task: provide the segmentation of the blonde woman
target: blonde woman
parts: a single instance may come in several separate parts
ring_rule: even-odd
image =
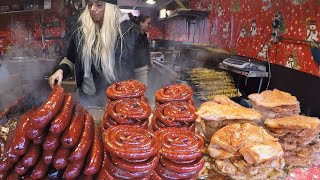
[[[68,51],[67,57],[62,60],[57,71],[50,77],[49,83],[52,88],[56,81],[60,85],[63,78],[70,76],[74,72],[80,95],[87,96],[95,96],[104,94],[105,90],[112,82],[135,78],[147,84],[147,69],[146,62],[137,58],[136,54],[143,46],[138,43],[139,36],[141,31],[139,26],[129,21],[130,19],[128,15],[121,12],[117,6],[117,0],[89,0],[85,9],[79,18],[78,23],[78,28],[73,34]]]

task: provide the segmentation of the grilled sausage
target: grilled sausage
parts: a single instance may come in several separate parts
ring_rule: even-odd
[[[76,107],[75,108],[73,114],[73,116],[71,122],[65,131],[63,132],[61,142],[62,145],[67,148],[71,148],[75,146],[78,142],[80,138],[82,130],[83,130],[84,123],[84,119],[85,113],[83,108],[78,104],[74,106]]]
[[[24,167],[29,167],[27,168],[33,167],[36,163],[39,157],[41,151],[41,147],[39,145],[35,145],[33,144],[29,146],[28,150],[21,160]]]
[[[43,155],[42,157],[45,164],[49,166],[50,165],[52,164],[55,152],[56,151],[49,150],[45,150],[43,151]]]
[[[71,150],[67,148],[61,146],[58,150],[54,158],[53,164],[54,164],[55,169],[59,170],[63,169],[67,166],[68,158],[70,154]]]
[[[53,89],[47,100],[38,108],[31,114],[30,119],[33,123],[33,124],[36,129],[40,129],[45,128],[45,126],[49,124],[58,113],[62,105],[64,98],[64,91],[62,87],[58,85],[56,85]]]
[[[69,161],[74,163],[79,161],[83,159],[85,159],[85,157],[89,150],[91,145],[94,138],[94,122],[92,116],[88,113],[86,113],[85,116],[85,121],[84,128],[82,132],[82,135],[80,139],[79,143],[75,148],[71,154],[69,158]]]
[[[86,175],[92,175],[96,174],[99,170],[102,164],[103,158],[103,143],[101,137],[99,133],[99,129],[95,127],[94,138],[91,148],[87,157],[87,161],[85,166],[84,173]]]
[[[32,171],[31,176],[34,179],[41,179],[47,174],[48,168],[48,167],[44,162],[42,158],[39,158],[39,159],[35,167]]]
[[[71,119],[73,110],[74,108],[74,98],[72,95],[68,94],[66,94],[65,97],[62,109],[61,110],[57,116],[52,122],[51,124],[50,131],[51,132],[55,134],[59,134],[63,132],[65,130],[69,123]]]
[[[78,177],[81,172],[85,160],[83,158],[81,161],[74,163],[69,163],[67,166],[66,170],[64,172],[63,178],[68,179],[72,179]]]
[[[45,150],[49,150],[53,151],[57,149],[59,145],[60,142],[59,141],[60,135],[58,134],[54,134],[50,132],[49,132],[45,140],[44,139],[43,148]]]
[[[27,172],[29,169],[29,168],[24,166],[22,161],[19,161],[15,166],[14,171],[17,175],[22,176],[27,173]]]
[[[26,153],[28,146],[30,142],[30,139],[27,137],[26,132],[29,119],[29,113],[27,113],[21,117],[20,120],[19,124],[17,126],[15,134],[13,138],[12,145],[11,144],[13,154],[20,156]]]

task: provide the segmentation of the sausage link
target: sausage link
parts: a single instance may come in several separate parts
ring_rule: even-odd
[[[61,146],[58,150],[54,158],[53,164],[54,164],[55,169],[59,170],[63,169],[67,166],[68,158],[71,152],[71,150],[67,148]]]
[[[21,179],[14,171],[10,171],[12,172],[6,177],[6,180],[20,180]]]
[[[4,172],[8,171],[13,167],[14,163],[9,160],[11,159],[7,158],[5,158],[1,160],[0,165],[0,172]]]
[[[47,136],[44,141],[43,145],[43,149],[45,150],[49,150],[53,151],[57,149],[59,145],[60,142],[59,141],[60,135],[58,134],[54,134],[50,132],[49,132]]]
[[[7,171],[3,172],[0,172],[0,180],[5,180],[7,176]]]
[[[63,176],[63,178],[68,179],[72,179],[78,177],[81,172],[85,160],[83,158],[81,161],[74,163],[70,163],[68,164]]]
[[[45,164],[42,158],[39,158],[39,159],[35,167],[32,171],[31,177],[34,179],[41,179],[46,175],[48,170],[48,166]]]
[[[22,176],[27,173],[27,171],[30,169],[26,167],[25,167],[22,162],[23,161],[19,161],[15,166],[14,171],[17,175]]]
[[[103,158],[103,143],[101,138],[99,129],[97,128],[95,128],[94,137],[94,139],[90,150],[88,155],[87,160],[84,171],[85,176],[86,175],[92,175],[96,174],[99,170],[102,164]]]
[[[10,149],[7,155],[7,157],[11,163],[15,163],[19,160],[19,156],[13,153],[11,149]]]
[[[78,180],[93,180],[94,178],[94,176],[89,176],[82,174],[78,177]]]
[[[79,104],[76,104],[75,107],[73,114],[73,116],[71,122],[67,128],[64,132],[61,139],[61,143],[64,147],[69,148],[71,148],[75,146],[78,142],[80,138],[82,130],[83,130],[84,122],[85,111],[84,110]]]
[[[92,116],[88,113],[86,113],[85,116],[85,122],[81,137],[79,143],[75,148],[71,154],[69,158],[69,161],[74,163],[79,161],[85,158],[89,150],[94,138],[94,122]]]
[[[59,134],[61,133],[65,130],[69,123],[71,119],[74,106],[74,97],[70,94],[66,94],[65,97],[63,104],[63,106],[61,110],[57,116],[52,122],[51,124],[50,131],[51,132],[55,134]]]
[[[28,126],[27,131],[26,133],[28,138],[32,140],[34,140],[38,138],[43,134],[44,128],[38,129],[35,128],[33,124],[34,124],[34,123],[30,121]]]
[[[20,120],[19,124],[17,126],[15,134],[13,138],[12,145],[11,144],[13,154],[20,156],[26,153],[28,146],[30,142],[30,139],[27,137],[26,132],[28,125],[29,117],[29,113],[27,113],[21,117]]]
[[[41,147],[38,145],[33,144],[31,145],[30,145],[28,150],[26,154],[23,156],[22,160],[21,160],[24,167],[29,167],[27,168],[33,167],[36,163],[39,157],[41,151]]]
[[[37,129],[41,129],[48,125],[58,113],[62,105],[64,98],[64,91],[62,87],[58,85],[56,85],[53,89],[51,93],[45,102],[31,114],[30,118],[33,123],[34,127]]]
[[[34,139],[33,138],[33,143],[39,145],[43,144],[44,141],[47,135],[46,131],[45,133],[44,131],[40,136]]]
[[[44,150],[43,152],[43,156],[42,156],[44,163],[48,166],[52,164],[55,152],[56,151],[48,150]]]

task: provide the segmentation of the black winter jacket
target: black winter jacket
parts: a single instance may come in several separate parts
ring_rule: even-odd
[[[140,52],[145,48],[142,43],[138,43],[141,35],[140,27],[133,23],[125,19],[120,25],[121,31],[123,35],[122,42],[122,52],[121,49],[121,39],[119,35],[118,41],[116,45],[115,56],[115,74],[118,81],[120,81],[134,78],[134,69],[143,67],[147,65],[146,59],[137,58],[142,56],[136,54]],[[74,32],[71,40],[67,55],[67,59],[75,65],[75,72],[77,87],[80,88],[83,82],[84,73],[84,69],[82,65],[81,58],[81,47],[78,47],[79,42],[79,38],[77,38],[80,32]],[[70,67],[66,64],[60,64],[58,68],[63,70],[63,74],[64,78],[65,78],[71,75],[71,71]],[[95,72],[92,73],[95,74]]]

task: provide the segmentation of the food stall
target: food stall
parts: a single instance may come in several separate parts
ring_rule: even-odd
[[[316,95],[320,88],[319,69],[320,55],[319,28],[320,2],[311,0],[299,1],[263,0],[259,1],[249,0],[242,1],[192,0],[103,0],[99,1],[67,0],[18,0],[14,5],[9,1],[0,1],[0,179],[95,179],[102,180],[125,179],[148,179],[152,180],[173,179],[202,179],[206,180],[227,179],[268,179],[307,180],[320,178],[320,98]],[[83,89],[90,87],[86,69],[82,76],[87,87],[79,85],[78,65],[67,52],[78,29],[75,25],[82,13],[95,20],[97,15],[91,14],[106,4],[116,5],[124,13],[130,13],[134,16],[148,15],[151,25],[145,33],[142,24],[131,18],[132,27],[137,28],[150,42],[146,50],[151,63],[148,69],[148,78],[144,83],[136,76],[109,83],[102,93],[97,91],[83,100],[81,93],[91,94]],[[71,76],[50,88],[48,81],[61,70],[63,75],[69,69]],[[90,69],[93,79],[100,70],[93,62]],[[83,58],[84,51],[78,49],[75,56]],[[91,81],[98,88],[97,81]],[[132,54],[132,60],[137,56]]]

